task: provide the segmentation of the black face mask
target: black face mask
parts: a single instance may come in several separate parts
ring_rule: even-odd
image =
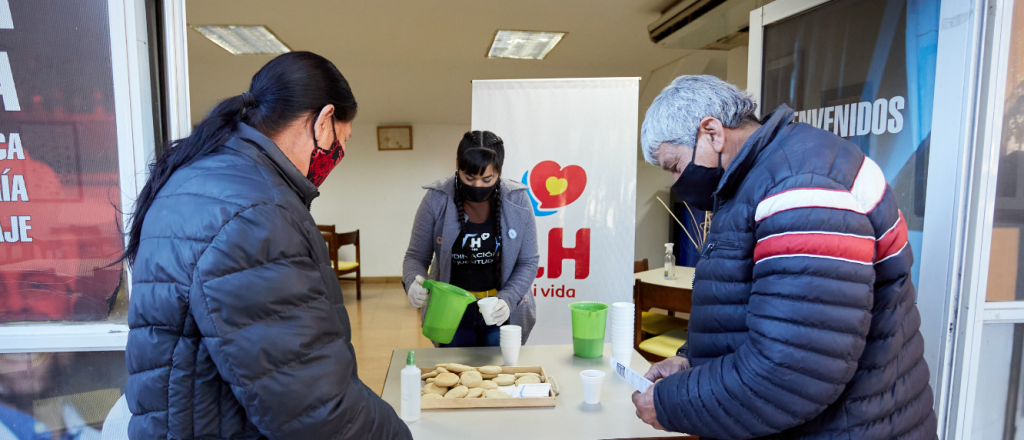
[[[465,199],[471,202],[484,202],[490,197],[494,190],[496,185],[497,184],[485,187],[479,187],[467,185],[461,182],[461,179],[457,173],[456,178],[462,189]]]
[[[719,162],[717,168],[712,168],[701,166],[695,163],[696,146],[693,147],[693,158],[670,189],[691,207],[703,211],[712,211],[714,207],[714,194],[724,174],[724,170],[721,165],[721,152],[718,156]]]

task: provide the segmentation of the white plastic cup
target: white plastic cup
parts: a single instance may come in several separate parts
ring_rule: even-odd
[[[588,404],[595,404],[600,403],[601,394],[605,373],[597,370],[585,370],[580,373],[583,386],[584,402]]]
[[[505,366],[517,366],[519,354],[521,346],[519,345],[501,345],[501,349],[504,362]]]
[[[495,325],[495,322],[492,316],[498,304],[498,298],[494,297],[488,297],[478,300],[477,302],[480,312],[484,320],[487,325]]]

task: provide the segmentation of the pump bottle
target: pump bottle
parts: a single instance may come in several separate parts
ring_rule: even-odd
[[[669,280],[675,280],[675,265],[676,261],[673,249],[674,245],[673,243],[665,243],[665,252],[664,279]]]
[[[401,418],[407,422],[413,422],[419,419],[421,414],[421,393],[420,389],[421,371],[416,367],[414,351],[410,350],[407,356],[407,366],[401,370]]]

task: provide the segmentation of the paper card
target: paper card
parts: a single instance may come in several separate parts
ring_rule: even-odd
[[[610,365],[613,372],[625,380],[639,392],[644,393],[651,386],[653,386],[653,382],[645,378],[641,375],[618,361],[613,357],[610,358]]]

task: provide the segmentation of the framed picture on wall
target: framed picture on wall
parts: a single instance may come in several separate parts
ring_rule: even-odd
[[[405,126],[380,126],[377,128],[378,144],[378,150],[382,151],[401,150],[412,150],[412,127],[407,125]]]

